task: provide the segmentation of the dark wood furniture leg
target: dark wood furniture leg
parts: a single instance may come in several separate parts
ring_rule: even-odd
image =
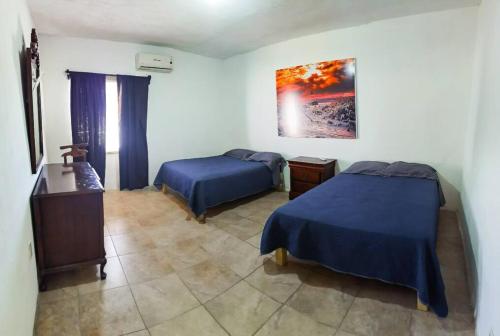
[[[104,268],[107,263],[107,259],[105,259],[103,263],[100,264],[100,276],[101,280],[102,280],[106,279],[107,275],[107,274],[108,273],[104,272]]]
[[[39,291],[42,292],[46,291],[47,289],[47,287],[46,282],[44,277],[43,276],[40,278],[39,285]]]
[[[197,219],[200,224],[205,224],[206,222],[206,213],[204,213],[200,215]]]

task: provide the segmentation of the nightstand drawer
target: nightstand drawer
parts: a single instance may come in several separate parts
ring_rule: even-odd
[[[299,193],[303,193],[317,186],[318,184],[309,183],[305,182],[301,182],[293,180],[292,179],[291,187],[291,191],[297,192]]]
[[[299,167],[291,167],[291,176],[293,180],[312,183],[317,184],[321,182],[321,171],[319,171],[311,169],[306,169]]]
[[[332,159],[322,159],[307,157],[296,157],[296,158],[288,160],[288,162],[290,169],[290,181],[291,188],[289,194],[289,199],[293,199],[322,183],[335,175],[335,168],[336,160]]]

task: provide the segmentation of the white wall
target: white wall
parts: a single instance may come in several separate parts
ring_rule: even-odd
[[[461,181],[465,123],[470,96],[471,69],[474,43],[477,8],[466,8],[381,21],[349,29],[337,30],[287,41],[225,60],[224,69],[227,90],[225,106],[244,114],[246,129],[246,146],[256,149],[280,152],[287,156],[303,155],[339,158],[341,170],[356,160],[401,160],[430,163],[440,172],[449,206],[456,208]],[[357,80],[358,140],[327,139],[302,139],[278,137],[275,83],[275,70],[291,66],[349,57],[357,57]]]
[[[499,127],[500,119],[500,2],[496,0],[483,0],[480,8],[478,20],[479,24],[474,97],[471,112],[464,164],[462,199],[468,231],[471,239],[477,270],[477,295],[476,299],[477,325],[477,336],[489,335],[491,329],[495,335],[500,335],[500,289],[498,284],[500,279],[500,246],[498,242],[500,235],[500,178],[499,174],[500,160],[500,153],[499,149],[500,137]]]
[[[0,23],[0,113],[1,117],[0,128],[0,186],[2,193],[0,202],[0,335],[32,335],[37,295],[37,286],[35,259],[28,247],[33,240],[29,198],[38,175],[31,172],[22,89],[20,52],[24,49],[23,42],[29,46],[32,22],[24,0],[1,0],[0,5],[1,18]]]
[[[149,177],[152,182],[162,162],[175,159],[219,154],[232,146],[230,139],[239,134],[233,130],[241,128],[235,125],[229,111],[222,111],[219,82],[221,60],[196,55],[172,49],[152,46],[99,40],[42,36],[40,44],[42,63],[44,75],[43,79],[47,114],[46,130],[49,162],[59,162],[61,152],[58,146],[71,143],[69,96],[69,83],[64,72],[67,68],[71,70],[117,74],[152,75],[149,94],[148,121]],[[136,52],[146,52],[173,55],[175,69],[170,73],[154,73],[136,72],[135,67],[135,56]]]

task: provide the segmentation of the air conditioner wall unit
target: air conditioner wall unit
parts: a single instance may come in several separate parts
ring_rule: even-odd
[[[146,71],[167,72],[171,72],[173,69],[173,60],[171,56],[163,55],[159,55],[143,53],[138,53],[135,60],[136,62],[136,69]]]

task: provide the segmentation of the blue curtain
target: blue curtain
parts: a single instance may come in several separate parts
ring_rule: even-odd
[[[146,136],[147,126],[147,116],[148,92],[150,77],[140,77],[134,76],[118,75],[117,79],[120,119],[120,144],[119,155],[120,177],[120,189],[130,189],[128,190],[143,188],[149,184],[148,175],[148,149]]]
[[[106,149],[105,145],[106,111],[106,96],[105,87],[106,75],[101,74],[78,72],[69,72],[71,83],[71,115],[72,137],[73,144],[88,143],[88,148],[87,161],[91,164],[100,178],[103,186],[105,182],[105,169]]]

